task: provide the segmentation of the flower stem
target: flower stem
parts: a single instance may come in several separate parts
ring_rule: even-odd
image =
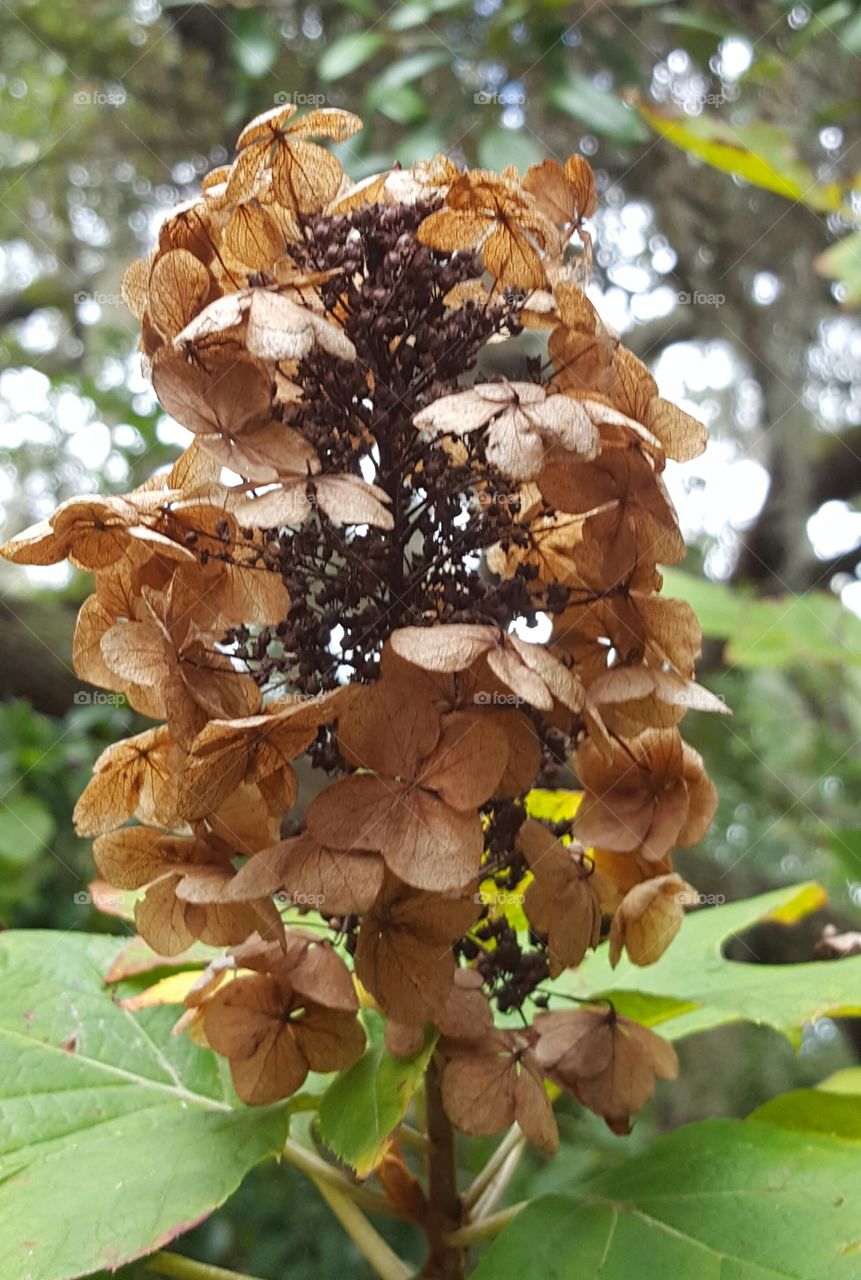
[[[464,1207],[469,1210],[478,1200],[485,1189],[505,1162],[510,1152],[517,1147],[523,1137],[518,1125],[512,1125],[485,1165],[465,1192],[463,1198]]]
[[[400,1216],[387,1198],[378,1194],[362,1185],[352,1182],[343,1172],[327,1162],[314,1151],[292,1139],[288,1139],[282,1153],[288,1161],[317,1182],[323,1182],[350,1198],[368,1211],[395,1216]]]
[[[186,1256],[161,1250],[144,1261],[143,1270],[175,1280],[258,1280],[258,1278],[242,1273],[201,1262]]]
[[[417,1150],[426,1153],[429,1149],[429,1143],[426,1134],[406,1123],[402,1123],[398,1130],[398,1134],[405,1145],[412,1147]]]
[[[310,1175],[319,1192],[356,1246],[382,1280],[410,1280],[412,1269],[397,1256],[368,1220],[353,1200],[342,1190],[326,1179]]]
[[[474,1242],[494,1237],[500,1233],[517,1215],[526,1206],[526,1201],[508,1207],[479,1221],[466,1225],[451,1233],[448,1238],[448,1243],[456,1245],[462,1248]]]
[[[474,1206],[474,1220],[480,1220],[491,1215],[501,1199],[517,1168],[526,1146],[526,1139],[521,1135],[520,1141],[511,1148]]]
[[[461,1225],[463,1212],[457,1186],[457,1168],[454,1130],[443,1108],[441,1086],[442,1071],[438,1057],[433,1055],[425,1072],[425,1097],[427,1136],[429,1141],[428,1158],[428,1209],[425,1227],[428,1235],[429,1255],[423,1274],[436,1280],[465,1280],[465,1255],[460,1245],[451,1241],[451,1237]]]

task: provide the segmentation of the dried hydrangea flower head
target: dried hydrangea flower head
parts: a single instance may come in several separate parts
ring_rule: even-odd
[[[122,497],[83,496],[5,545],[4,555],[21,564],[70,560],[96,577],[80,615],[73,657],[80,677],[117,692],[158,725],[105,751],[75,813],[79,832],[95,837],[99,870],[116,887],[146,889],[136,908],[137,929],[160,954],[176,955],[196,939],[233,950],[187,998],[211,1046],[229,1059],[240,1097],[263,1104],[298,1090],[309,1070],[340,1070],[364,1051],[357,990],[386,1016],[391,1050],[412,1053],[430,1023],[438,1031],[444,1105],[457,1128],[485,1136],[516,1122],[548,1152],[559,1142],[543,1079],[549,1077],[621,1131],[676,1061],[668,1044],[604,1007],[543,1013],[548,986],[609,934],[612,958],[653,963],[677,932],[691,890],[672,868],[673,847],[701,839],[715,811],[715,790],[676,727],[687,709],[725,709],[693,680],[701,633],[687,604],[661,597],[657,564],[680,561],[685,548],[662,476],[668,457],[684,462],[705,448],[703,426],[661,397],[648,370],[601,320],[583,290],[590,264],[595,181],[582,157],[499,173],[461,170],[444,155],[352,184],[325,143],[347,139],[361,124],[351,113],[280,106],[251,122],[239,137],[237,157],[164,221],[154,253],[127,270],[124,297],[141,323],[143,358],[163,407],[195,437],[172,469]],[[570,759],[586,793],[574,829],[530,817],[527,795]],[[546,645],[521,638],[541,614],[553,622]],[[528,927],[497,909],[503,892],[520,902]],[[315,930],[285,924],[284,902],[305,914]],[[517,1010],[524,1026],[513,1032],[504,1016]]]

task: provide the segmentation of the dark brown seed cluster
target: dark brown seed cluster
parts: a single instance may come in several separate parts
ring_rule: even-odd
[[[320,294],[359,352],[360,360],[349,364],[317,349],[300,362],[295,379],[303,393],[301,402],[283,408],[283,423],[300,431],[319,453],[323,474],[351,472],[374,480],[390,497],[395,526],[391,532],[362,526],[347,534],[322,513],[297,530],[265,530],[264,565],[279,569],[293,602],[286,620],[251,637],[247,629],[233,628],[225,638],[263,685],[279,675],[306,694],[337,687],[348,668],[352,679],[375,679],[381,645],[395,627],[431,617],[458,622],[506,622],[515,615],[534,621],[536,602],[528,584],[535,571],[528,565],[510,579],[495,583],[475,572],[474,555],[488,545],[523,535],[511,526],[519,504],[510,496],[511,484],[484,462],[480,438],[466,440],[462,466],[416,432],[412,419],[422,406],[454,390],[476,363],[479,352],[493,333],[517,333],[522,294],[510,289],[490,305],[468,300],[453,309],[445,301],[451,290],[481,276],[482,265],[476,253],[442,254],[419,243],[415,232],[437,203],[419,202],[412,205],[371,206],[340,215],[308,218],[302,239],[289,247],[296,266],[305,272],[334,272]],[[569,593],[557,588],[549,605],[563,609]]]

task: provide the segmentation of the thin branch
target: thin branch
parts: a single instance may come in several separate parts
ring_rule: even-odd
[[[322,1158],[315,1152],[292,1139],[288,1139],[282,1153],[288,1161],[317,1182],[324,1182],[343,1195],[347,1196],[368,1211],[395,1216],[401,1216],[388,1199],[359,1184],[353,1182],[349,1177]]]
[[[490,1216],[500,1201],[517,1168],[526,1146],[526,1139],[522,1137],[520,1142],[510,1151],[496,1174],[474,1206],[474,1217],[476,1221]]]
[[[526,1206],[527,1202],[523,1201],[504,1209],[497,1213],[484,1218],[479,1221],[466,1225],[451,1233],[447,1239],[450,1244],[464,1247],[481,1240],[492,1238],[502,1232],[517,1215]]]
[[[356,1204],[343,1189],[335,1187],[329,1180],[311,1175],[312,1180],[325,1201],[361,1253],[382,1280],[410,1280],[414,1270],[397,1256],[375,1229]]]
[[[398,1129],[398,1133],[404,1144],[422,1152],[427,1153],[429,1149],[429,1141],[425,1133],[414,1127],[403,1122]]]
[[[510,1152],[517,1147],[522,1138],[522,1133],[518,1125],[512,1125],[484,1167],[463,1195],[463,1202],[465,1209],[469,1210],[477,1202],[484,1190],[492,1180],[507,1158]]]
[[[257,1277],[205,1263],[182,1255],[161,1251],[151,1256],[143,1262],[143,1270],[175,1280],[258,1280]]]

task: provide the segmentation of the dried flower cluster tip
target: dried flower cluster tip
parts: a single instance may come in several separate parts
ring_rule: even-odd
[[[484,1136],[516,1122],[546,1152],[559,1143],[544,1080],[549,1078],[622,1131],[676,1061],[670,1045],[604,1006],[525,1014],[553,997],[548,985],[608,935],[612,961],[654,962],[677,932],[691,890],[672,869],[673,848],[700,840],[715,812],[715,789],[676,727],[687,709],[725,710],[693,677],[701,636],[689,606],[661,596],[658,564],[680,561],[685,547],[662,477],[667,459],[692,459],[706,444],[702,425],[660,397],[652,376],[601,320],[585,292],[592,243],[583,224],[596,207],[594,176],[581,157],[498,173],[460,169],[444,155],[353,184],[324,142],[346,140],[361,124],[350,112],[279,107],[252,121],[240,135],[236,160],[206,177],[201,194],[166,217],[153,253],[127,270],[123,294],[142,326],[142,356],[162,405],[195,439],[174,465],[127,495],[77,497],[2,548],[18,564],[70,563],[96,576],[78,621],[73,660],[80,678],[116,692],[157,725],[106,749],[75,811],[78,832],[94,837],[98,870],[114,886],[144,891],[135,908],[138,931],[160,955],[179,955],[195,940],[230,949],[187,998],[211,1047],[229,1059],[239,1096],[257,1105],[293,1094],[309,1071],[341,1070],[364,1051],[357,988],[386,1015],[392,1052],[414,1052],[431,1022],[438,1032],[444,1106],[457,1128]],[[528,817],[525,797],[570,758],[585,793],[573,831]],[[541,614],[553,622],[546,645],[521,638]],[[526,930],[497,907],[505,893],[525,912]],[[523,332],[546,337],[546,357],[525,354]],[[493,1025],[496,1014],[519,1010],[524,1026]]]

